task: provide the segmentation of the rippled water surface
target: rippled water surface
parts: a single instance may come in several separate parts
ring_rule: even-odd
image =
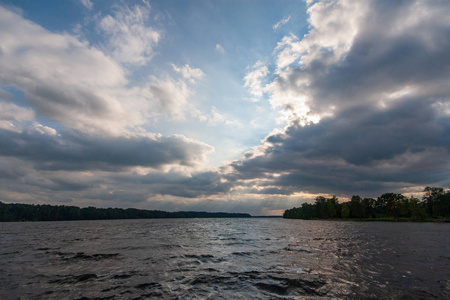
[[[314,299],[321,298],[426,299],[431,298],[450,299],[450,224],[418,223],[375,223],[263,219],[173,219],[15,223],[0,223],[0,299],[244,299]]]

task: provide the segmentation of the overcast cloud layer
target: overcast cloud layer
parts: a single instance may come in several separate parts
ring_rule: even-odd
[[[315,3],[309,9],[311,30],[302,40],[294,35],[283,38],[276,49],[277,77],[263,89],[270,95],[269,99],[274,107],[281,107],[289,112],[289,123],[283,130],[269,135],[262,146],[248,153],[246,159],[232,164],[236,170],[238,179],[257,179],[288,193],[293,193],[300,190],[316,193],[336,193],[350,196],[353,192],[375,196],[384,191],[401,191],[406,188],[433,184],[449,186],[449,120],[450,32],[449,3],[442,1],[406,1],[402,2],[380,1],[357,3],[350,1]],[[255,186],[261,186],[261,182],[257,181]]]
[[[238,34],[269,35],[274,36],[246,52],[238,45],[208,34],[209,23],[191,21],[201,13],[198,6],[175,2],[167,8],[160,1],[117,3],[105,8],[94,1],[76,2],[85,15],[69,29],[58,30],[31,20],[32,8],[16,7],[14,2],[0,5],[0,201],[11,202],[131,207],[155,209],[248,212],[254,214],[277,214],[321,194],[334,194],[342,198],[357,194],[374,197],[386,192],[410,193],[419,196],[425,186],[450,187],[450,3],[446,1],[342,1],[308,1],[297,8],[306,10],[306,21],[298,14],[281,12],[265,24],[250,20],[247,30],[223,32],[224,36],[246,43],[250,40]],[[203,32],[204,41],[191,32],[190,42],[178,46],[176,38],[191,31]],[[258,12],[261,4],[249,2],[244,8]],[[224,155],[219,164],[211,164],[219,155]],[[231,2],[229,8],[244,4]],[[217,13],[225,8],[217,4]],[[256,15],[258,22],[265,17]]]

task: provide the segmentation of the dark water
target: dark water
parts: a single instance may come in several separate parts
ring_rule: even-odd
[[[391,299],[450,299],[450,224],[375,223],[289,220],[277,219],[165,219],[161,220],[132,220],[20,223],[0,223],[0,299],[238,299],[316,299],[320,298]]]

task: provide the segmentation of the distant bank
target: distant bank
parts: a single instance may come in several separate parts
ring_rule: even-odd
[[[147,210],[130,208],[126,209],[116,208],[97,208],[93,207],[81,208],[74,206],[69,206],[18,204],[8,204],[0,202],[0,222],[40,221],[59,221],[82,220],[99,220],[122,219],[143,219],[166,218],[251,218],[251,214],[243,213],[205,212],[190,211],[170,212],[155,210]]]
[[[284,212],[283,217],[291,219],[319,219],[373,221],[436,221],[447,222],[450,218],[450,190],[445,190],[439,187],[426,187],[423,192],[422,201],[417,198],[411,197],[407,197],[401,194],[391,193],[386,193],[377,198],[362,198],[357,195],[353,196],[350,201],[342,203],[339,202],[337,197],[328,198],[321,196],[316,197],[315,204],[304,203],[299,207],[295,207]]]

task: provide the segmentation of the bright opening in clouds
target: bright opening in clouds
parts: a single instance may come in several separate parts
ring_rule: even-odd
[[[311,201],[319,194],[334,194],[341,198],[359,194],[366,197],[377,196],[384,192],[412,193],[418,196],[425,186],[450,186],[450,180],[450,18],[450,1],[255,1],[104,1],[86,0],[58,2],[36,1],[21,2],[2,0],[0,6],[0,201],[4,202],[109,207],[132,207],[148,209],[247,212],[255,215],[279,213],[304,201]]]

